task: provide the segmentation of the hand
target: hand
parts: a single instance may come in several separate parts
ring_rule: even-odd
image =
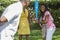
[[[39,25],[42,29],[42,25],[40,24]]]

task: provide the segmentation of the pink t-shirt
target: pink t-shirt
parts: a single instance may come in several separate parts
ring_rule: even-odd
[[[55,24],[52,22],[54,21],[52,16],[51,15],[49,11],[46,11],[44,15],[43,20],[45,20],[45,16],[48,15],[49,15],[49,18],[47,23],[46,24],[47,28],[54,27],[55,27]]]

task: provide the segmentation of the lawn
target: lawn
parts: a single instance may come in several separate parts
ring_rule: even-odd
[[[41,32],[43,31],[39,30],[31,30],[31,33],[29,37],[30,37],[30,40],[42,40],[42,36]],[[56,30],[55,34],[54,32],[53,40],[60,40],[60,30]],[[17,33],[16,32],[15,39],[15,40],[19,40],[18,37]],[[25,37],[26,36],[23,36],[23,40],[26,40]]]

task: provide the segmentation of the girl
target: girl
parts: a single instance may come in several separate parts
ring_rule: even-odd
[[[43,36],[44,40],[52,40],[52,37],[54,33],[56,28],[54,23],[53,16],[52,18],[51,14],[48,9],[46,5],[42,4],[40,8],[41,13],[42,17],[42,21],[38,21],[40,22],[40,25],[43,29],[44,33],[43,34],[44,38]],[[42,23],[42,26],[41,25]]]
[[[23,6],[23,12],[22,12],[19,24],[18,32],[19,38],[19,40],[22,40],[22,36],[26,36],[26,40],[29,40],[30,30],[29,23],[28,18],[29,20],[28,15],[28,9],[27,11],[26,6]],[[27,3],[23,3],[23,4],[28,6],[29,1],[27,0]]]
[[[21,15],[19,27],[18,31],[19,39],[22,40],[22,36],[25,35],[26,36],[26,40],[28,40],[29,39],[30,31],[28,19],[28,12],[26,8],[25,11],[23,11],[22,15]]]

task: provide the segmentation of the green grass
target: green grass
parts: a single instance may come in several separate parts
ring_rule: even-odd
[[[42,31],[40,30],[31,30],[31,33],[29,37],[30,37],[30,40],[43,40],[42,37]],[[60,40],[60,30],[56,30],[56,31],[53,36],[53,40]],[[16,32],[15,39],[16,40],[20,40],[18,38],[18,34]],[[26,40],[25,37],[26,36],[23,36],[23,40]]]

